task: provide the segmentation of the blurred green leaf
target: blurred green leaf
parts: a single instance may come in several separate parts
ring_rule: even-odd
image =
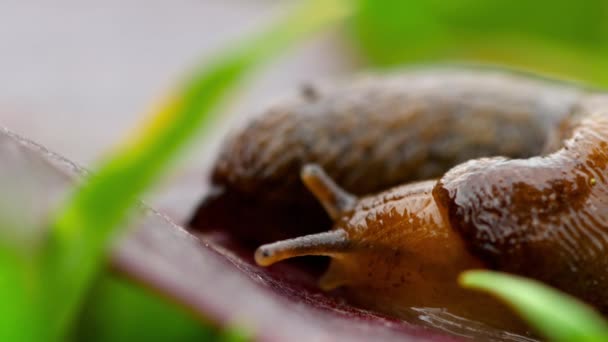
[[[44,336],[44,332],[40,328],[41,322],[33,321],[40,318],[37,300],[40,298],[40,287],[42,283],[39,278],[38,266],[35,261],[25,257],[18,252],[4,246],[0,251],[0,304],[0,341],[40,341]]]
[[[108,341],[209,341],[231,341],[219,332],[202,324],[180,308],[146,289],[140,287],[127,280],[106,273],[95,285],[82,313],[79,317],[75,339],[79,341],[99,342]]]
[[[353,21],[353,32],[360,49],[370,62],[377,66],[390,66],[411,63],[425,63],[443,61],[506,65],[572,79],[585,80],[600,85],[608,86],[608,61],[605,57],[608,51],[608,2],[601,0],[571,1],[559,0],[519,1],[498,0],[494,1],[477,0],[445,1],[358,0],[359,10]]]
[[[221,334],[219,338],[224,342],[241,342],[252,341],[253,339],[250,333],[250,332],[243,330],[239,328],[232,328],[234,329],[229,329],[225,331]]]
[[[51,335],[61,339],[73,317],[85,292],[102,263],[110,242],[117,234],[140,196],[167,170],[176,157],[201,129],[207,126],[218,107],[231,94],[245,74],[306,35],[344,18],[350,11],[348,0],[313,0],[305,3],[269,30],[239,45],[237,49],[221,55],[212,62],[194,71],[189,78],[166,103],[159,108],[149,121],[136,130],[136,134],[102,163],[93,176],[81,185],[57,216],[52,229],[52,235],[44,256],[45,300],[44,307]]]
[[[553,341],[608,341],[608,324],[595,310],[578,300],[541,283],[533,280],[503,273],[488,271],[470,271],[462,274],[460,278],[461,285],[468,288],[482,290],[497,296],[505,301],[511,306],[542,335]]]

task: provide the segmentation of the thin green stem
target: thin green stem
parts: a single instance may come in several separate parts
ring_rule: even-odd
[[[44,262],[45,279],[48,283],[45,304],[46,317],[49,321],[50,334],[57,339],[63,337],[78,308],[84,294],[103,263],[111,241],[124,230],[130,213],[136,205],[137,199],[161,177],[183,150],[203,128],[207,127],[219,105],[223,103],[247,73],[290,45],[313,32],[344,19],[350,13],[350,2],[346,0],[313,0],[305,3],[269,30],[249,40],[236,49],[220,56],[207,66],[195,70],[189,78],[143,127],[135,137],[124,144],[107,159],[88,180],[79,187],[58,214],[52,228],[49,243],[45,251]]]

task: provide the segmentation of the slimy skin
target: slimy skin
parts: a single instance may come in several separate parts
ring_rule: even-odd
[[[564,142],[563,148],[549,155],[521,160],[511,160],[503,158],[488,158],[468,162],[452,169],[440,180],[434,190],[434,197],[446,207],[450,223],[466,243],[468,250],[493,269],[522,275],[540,280],[578,297],[599,309],[604,314],[608,313],[608,172],[608,97],[596,98],[598,106],[592,106],[587,113],[581,113],[570,138]]]
[[[404,307],[437,307],[500,327],[521,331],[520,322],[492,298],[460,288],[455,279],[464,270],[486,268],[532,277],[572,294],[608,314],[608,177],[608,95],[595,94],[574,86],[493,71],[475,72],[468,70],[430,70],[395,76],[363,78],[348,84],[321,89],[273,109],[229,140],[214,169],[213,182],[228,194],[255,198],[259,201],[308,210],[316,199],[333,222],[332,230],[286,231],[297,237],[261,246],[254,255],[258,265],[267,266],[285,259],[307,255],[330,256],[331,265],[320,281],[321,289],[345,288],[353,299],[367,307],[398,317]]]
[[[306,166],[302,173],[302,179],[331,215],[335,222],[332,232],[307,236],[260,247],[256,253],[256,262],[265,266],[284,259],[304,255],[326,255],[332,258],[330,268],[321,280],[321,288],[348,287],[367,303],[391,312],[396,308],[410,306],[444,307],[454,313],[498,325],[511,324],[501,307],[457,287],[458,274],[470,269],[487,268],[522,275],[540,280],[582,299],[605,313],[608,308],[607,288],[608,252],[608,112],[608,97],[593,99],[600,106],[592,106],[576,116],[571,135],[559,150],[551,154],[526,159],[484,158],[470,161],[452,168],[439,180],[409,184],[358,200],[340,190],[318,166]]]
[[[255,260],[259,265],[267,266],[285,259],[307,255],[321,255],[331,257],[331,264],[319,283],[321,288],[328,291],[340,287],[348,288],[350,297],[366,307],[399,317],[406,307],[440,307],[460,316],[477,319],[500,328],[521,332],[525,331],[520,322],[503,306],[491,298],[459,287],[456,281],[459,274],[465,270],[483,268],[485,264],[469,253],[460,235],[451,227],[445,207],[435,200],[432,193],[437,181],[420,182],[397,187],[377,195],[358,199],[341,189],[316,165],[307,165],[302,172],[302,178],[335,221],[334,227],[331,231],[278,242],[262,246],[256,251]]]

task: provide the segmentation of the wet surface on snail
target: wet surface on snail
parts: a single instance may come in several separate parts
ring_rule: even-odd
[[[431,194],[436,181],[428,181],[399,187],[378,195],[362,199],[351,214],[347,215],[336,223],[335,229],[342,229],[347,233],[349,246],[347,251],[335,255],[327,272],[321,280],[321,286],[326,289],[344,287],[348,297],[368,308],[373,308],[406,320],[408,309],[414,307],[440,308],[451,314],[484,322],[493,327],[526,333],[526,327],[506,307],[488,296],[461,288],[457,283],[457,277],[462,271],[483,267],[481,263],[469,253],[459,235],[449,226]]]
[[[492,267],[501,270],[520,274],[544,281],[591,303],[604,313],[608,312],[608,279],[606,275],[608,260],[605,256],[608,249],[608,187],[605,174],[608,163],[608,113],[599,112],[582,119],[574,131],[572,138],[566,141],[562,149],[545,157],[537,157],[525,160],[510,160],[502,158],[493,158],[474,161],[458,166],[446,174],[435,191],[436,198],[448,207],[451,224],[459,231],[474,253]]]
[[[321,290],[318,286],[318,282],[327,268],[327,259],[318,257],[297,259],[279,263],[268,268],[261,268],[253,265],[253,249],[249,248],[250,242],[242,241],[240,236],[232,234],[220,219],[212,223],[207,220],[206,224],[212,224],[200,236],[206,241],[229,254],[251,273],[256,281],[261,282],[275,291],[279,291],[290,298],[304,301],[296,305],[311,305],[316,306],[319,301],[323,306],[352,314],[376,317],[382,321],[391,322],[390,325],[406,325],[454,336],[483,340],[506,341],[536,341],[532,338],[497,328],[485,323],[435,307],[412,306],[413,302],[406,302],[417,288],[427,293],[432,288],[421,283],[426,275],[432,275],[430,269],[421,271],[417,266],[408,272],[386,272],[399,263],[393,251],[387,254],[385,258],[377,259],[375,268],[372,259],[371,275],[366,272],[361,285],[351,290],[343,287],[328,291]],[[269,221],[262,225],[247,221],[247,228],[264,233],[263,226],[277,224],[282,213],[275,213],[275,220]],[[385,199],[390,202],[397,200],[400,196],[397,190]],[[412,292],[399,293],[399,288],[403,289],[413,284]],[[380,203],[366,201],[363,204],[370,209]],[[355,275],[363,275],[360,268],[368,266],[354,266]],[[388,293],[400,295],[403,301],[388,297]],[[339,280],[346,280],[347,274],[342,274]],[[387,275],[396,281],[384,281]],[[422,207],[427,200],[421,201],[417,205]],[[433,254],[441,258],[442,252]],[[416,253],[422,253],[422,245]],[[386,242],[390,242],[389,233]]]

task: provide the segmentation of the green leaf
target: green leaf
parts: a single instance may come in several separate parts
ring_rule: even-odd
[[[375,66],[392,66],[410,63],[457,62],[505,65],[572,79],[584,80],[599,85],[608,85],[608,61],[605,57],[608,50],[608,2],[601,0],[578,1],[558,0],[517,1],[498,0],[494,1],[478,0],[448,1],[434,0],[420,1],[384,0],[358,0],[360,7],[352,26],[355,40],[363,55]]]
[[[470,271],[462,274],[459,280],[462,286],[473,289],[483,290],[499,297],[511,306],[534,328],[544,336],[553,341],[608,341],[608,324],[598,312],[582,302],[568,295],[541,283],[530,279],[503,273],[488,271]]]
[[[59,213],[53,224],[49,243],[44,254],[45,301],[43,305],[49,325],[49,334],[55,338],[61,338],[72,321],[86,290],[102,265],[110,244],[125,225],[140,196],[155,183],[194,137],[209,125],[219,106],[229,97],[246,74],[288,46],[315,31],[345,18],[350,11],[349,0],[313,0],[305,3],[267,31],[243,43],[236,49],[221,55],[205,66],[196,70],[155,113],[150,120],[135,130],[134,136],[106,159],[92,176],[81,185]]]
[[[231,341],[215,329],[202,324],[183,309],[169,302],[164,298],[125,279],[106,273],[95,285],[79,319],[74,340],[94,342],[111,341],[117,342],[126,341]]]
[[[45,335],[41,327],[39,307],[37,301],[39,299],[41,283],[37,277],[39,273],[35,262],[16,251],[3,245],[0,251],[0,301],[1,305],[0,310],[0,341],[41,341]]]

